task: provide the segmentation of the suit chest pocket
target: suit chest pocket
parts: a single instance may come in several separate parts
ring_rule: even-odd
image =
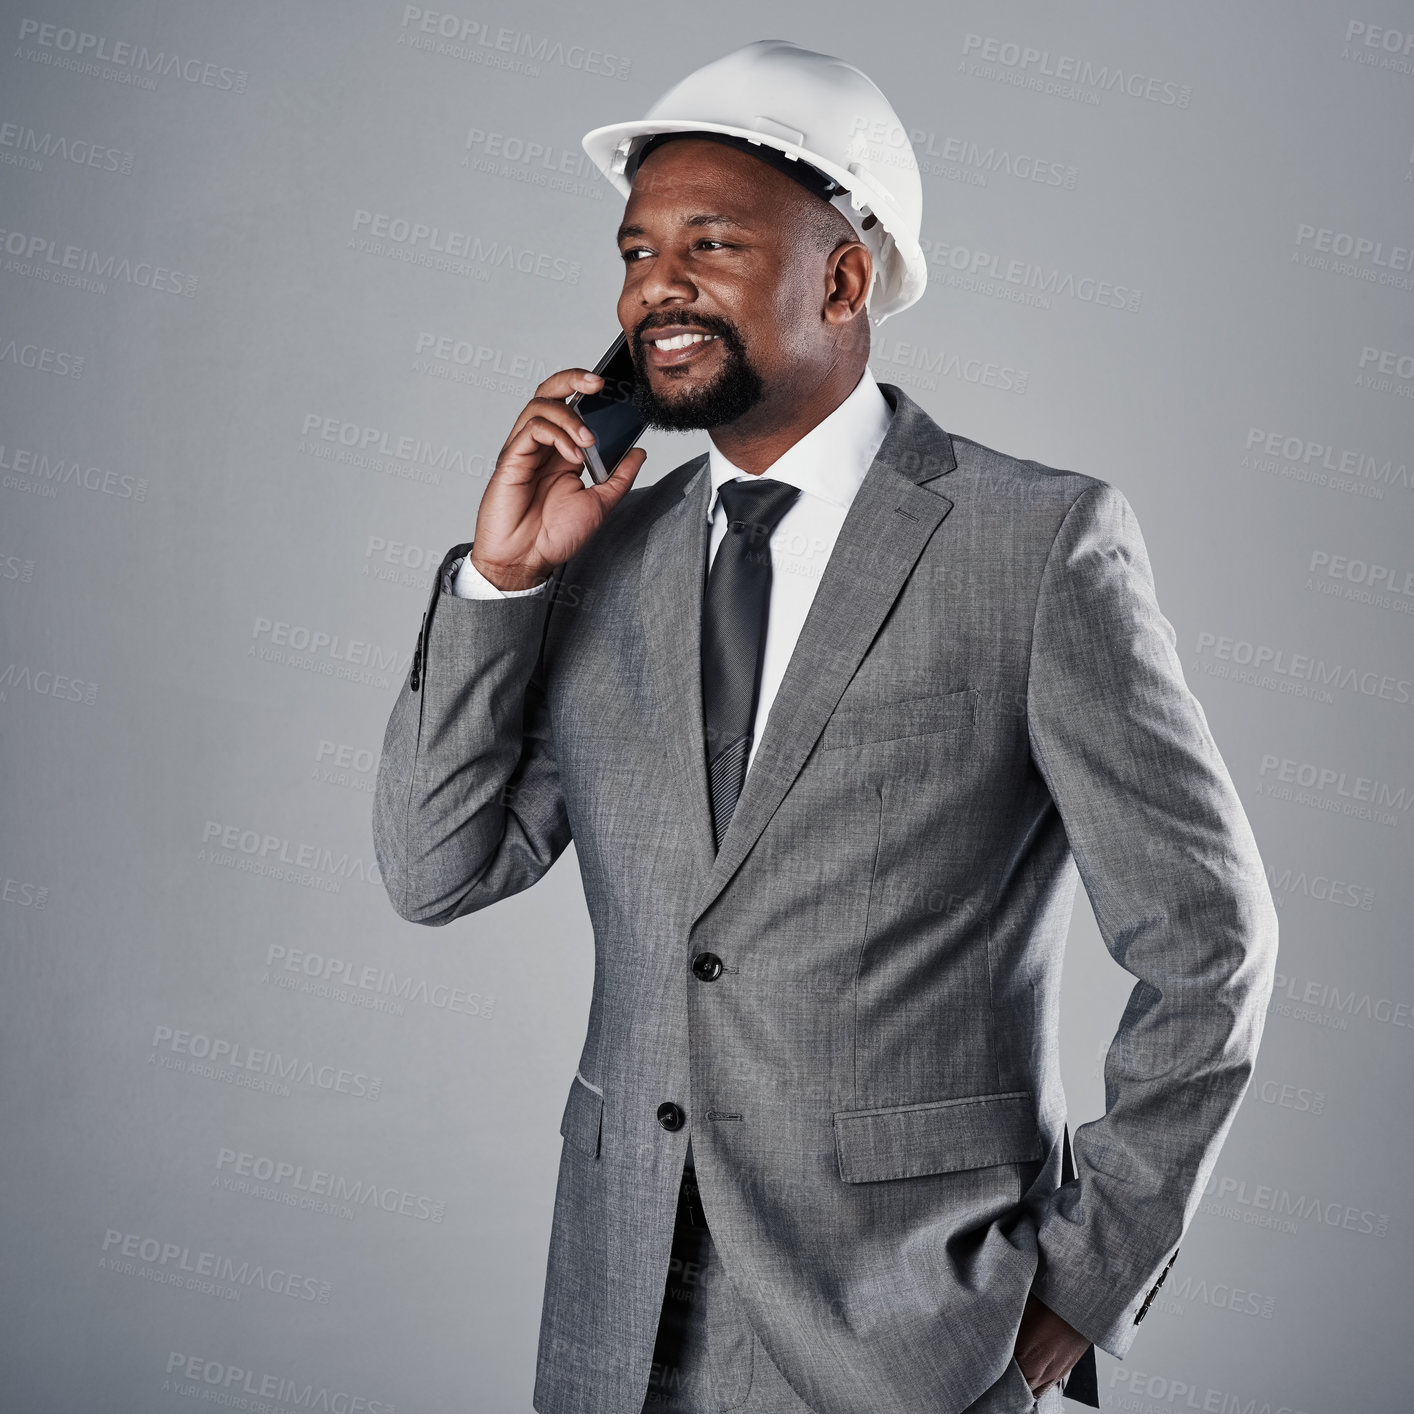
[[[951,745],[962,746],[971,740],[976,728],[978,693],[975,689],[961,689],[953,692],[879,703],[853,705],[845,698],[826,724],[818,743],[821,752],[921,737],[942,737]]]

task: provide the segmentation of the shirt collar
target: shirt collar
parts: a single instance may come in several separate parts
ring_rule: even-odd
[[[888,430],[892,411],[867,364],[853,390],[835,409],[780,456],[762,475],[799,487],[802,492],[848,510]],[[706,511],[711,521],[718,501],[718,490],[724,482],[749,475],[729,461],[713,441],[708,455],[712,492]]]

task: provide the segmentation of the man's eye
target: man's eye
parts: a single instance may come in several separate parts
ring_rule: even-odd
[[[647,247],[630,247],[621,252],[622,259],[627,263],[638,263],[632,258],[640,253],[651,253]],[[725,243],[708,238],[704,238],[696,243],[698,247],[706,245],[725,249],[729,247]]]

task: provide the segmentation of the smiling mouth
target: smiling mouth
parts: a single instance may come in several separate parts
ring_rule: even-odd
[[[660,342],[645,338],[642,342],[647,351],[648,362],[654,367],[673,367],[695,361],[703,357],[708,349],[720,342],[719,336],[706,334],[676,335]]]

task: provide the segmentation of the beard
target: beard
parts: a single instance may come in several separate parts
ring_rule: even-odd
[[[718,369],[710,378],[679,381],[671,369],[656,370],[668,383],[670,391],[661,397],[650,384],[650,370],[642,339],[636,334],[631,342],[636,375],[633,400],[647,428],[668,431],[708,429],[736,421],[760,402],[764,393],[764,381],[750,363],[737,332],[722,321],[694,319],[694,327],[716,335],[723,355]]]

